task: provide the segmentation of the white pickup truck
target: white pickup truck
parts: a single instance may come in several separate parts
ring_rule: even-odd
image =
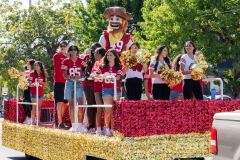
[[[240,160],[240,110],[236,110],[238,111],[230,112],[218,113],[214,115],[214,118],[211,133],[211,145],[212,159],[215,160]]]

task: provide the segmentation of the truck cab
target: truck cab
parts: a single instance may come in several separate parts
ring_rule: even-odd
[[[215,113],[211,131],[211,147],[212,159],[215,160],[240,160],[240,110],[236,110],[238,111],[231,112]]]

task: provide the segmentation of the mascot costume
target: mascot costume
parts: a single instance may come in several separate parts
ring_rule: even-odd
[[[126,33],[128,26],[128,21],[132,19],[132,17],[130,13],[126,12],[126,9],[122,7],[110,7],[106,9],[103,14],[104,18],[109,22],[107,30],[104,31],[100,38],[99,42],[102,46],[104,48],[107,50],[111,49],[115,49],[117,52],[119,56],[120,56],[122,52],[128,49],[132,44],[131,35],[128,33]]]

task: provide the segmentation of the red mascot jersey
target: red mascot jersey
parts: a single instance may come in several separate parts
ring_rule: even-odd
[[[110,46],[109,35],[109,33],[105,30],[100,38],[99,42],[107,52],[110,49],[115,49],[119,56],[120,56],[123,51],[128,49],[132,44],[133,43],[131,39],[131,34],[127,33],[123,35],[122,39],[117,42],[114,46]]]

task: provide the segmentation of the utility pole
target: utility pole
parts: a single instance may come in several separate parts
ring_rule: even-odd
[[[29,7],[33,6],[32,5],[32,1],[30,0],[29,1]]]

